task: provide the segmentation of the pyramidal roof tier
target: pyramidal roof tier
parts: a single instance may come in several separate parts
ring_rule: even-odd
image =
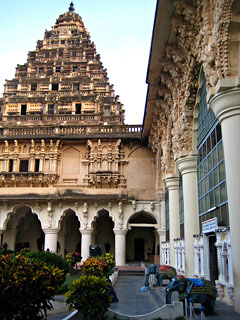
[[[97,54],[95,44],[91,41],[89,32],[85,27],[80,15],[74,12],[74,6],[71,2],[68,12],[60,15],[55,24],[50,31],[45,31],[44,39],[37,42],[36,50],[28,52],[27,64],[17,65],[15,78],[11,80],[6,80],[3,97],[1,100],[1,108],[2,118],[7,121],[32,120],[41,117],[41,122],[50,121],[63,121],[66,114],[67,122],[83,122],[95,124],[102,123],[118,123],[120,124],[124,122],[124,113],[123,106],[119,101],[119,96],[114,94],[113,85],[110,85],[106,70],[101,63],[100,55]]]

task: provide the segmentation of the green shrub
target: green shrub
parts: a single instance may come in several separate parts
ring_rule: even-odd
[[[76,275],[67,275],[65,280],[63,284],[60,287],[57,293],[58,294],[64,294],[68,291],[70,286],[73,282],[74,280],[79,279],[80,275],[78,274],[74,274]]]
[[[115,266],[115,260],[114,260],[112,255],[110,254],[105,254],[105,255],[98,257],[90,257],[83,262],[83,264],[81,264],[79,268],[81,272],[82,275],[92,275],[100,277],[107,277],[107,278],[111,275],[113,271],[113,267]]]
[[[70,268],[70,264],[62,257],[54,253],[46,251],[42,251],[38,252],[39,251],[33,252],[31,252],[24,250],[20,252],[24,254],[33,260],[41,262],[45,262],[48,266],[52,265],[59,268],[61,270],[63,270],[65,275],[69,272]]]
[[[63,282],[65,277],[63,271],[52,265],[47,266],[46,263],[37,261],[21,254],[7,254],[0,257],[0,320],[23,319],[27,320],[38,319],[43,319],[46,315],[47,310],[53,309],[50,301],[52,300],[59,287]]]
[[[67,262],[73,267],[76,266],[77,263],[81,261],[82,258],[79,252],[75,252],[73,253],[68,253],[65,258],[66,258]]]
[[[66,298],[66,303],[70,305],[70,309],[75,309],[83,314],[83,319],[100,320],[104,318],[104,315],[108,309],[113,298],[108,294],[109,287],[109,283],[107,282],[105,277],[99,277],[91,275],[85,275],[74,281],[70,287],[70,290],[65,294]]]

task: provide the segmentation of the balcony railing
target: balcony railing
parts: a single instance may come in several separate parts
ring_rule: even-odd
[[[70,137],[74,137],[80,139],[88,138],[91,136],[115,136],[121,138],[127,137],[128,138],[132,137],[139,138],[141,137],[142,125],[65,125],[57,125],[53,126],[48,126],[39,126],[31,127],[27,126],[15,127],[5,127],[0,128],[0,139],[13,138],[19,138],[23,137],[28,138],[36,136],[56,138]]]

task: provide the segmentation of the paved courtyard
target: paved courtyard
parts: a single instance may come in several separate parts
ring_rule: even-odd
[[[157,309],[161,307],[165,302],[165,295],[164,293],[165,287],[151,287],[146,291],[142,291],[141,289],[144,285],[144,276],[121,276],[115,286],[115,291],[119,300],[118,302],[111,304],[110,309],[120,313],[135,316],[148,313]],[[240,315],[237,313],[235,313],[233,307],[226,304],[218,300],[216,302],[216,315],[212,316],[207,316],[205,320],[240,320]],[[54,305],[55,309],[49,312],[48,320],[61,320],[65,318],[71,312],[67,312],[67,309],[64,303],[64,296],[57,296]],[[178,296],[176,292],[173,295],[173,300],[178,300]]]

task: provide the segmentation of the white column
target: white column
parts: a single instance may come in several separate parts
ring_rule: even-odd
[[[160,260],[160,264],[164,264],[164,256],[162,248],[162,242],[164,242],[166,238],[166,231],[164,230],[157,230],[157,232],[159,236],[159,248]]]
[[[240,89],[235,87],[234,89],[226,90],[218,93],[210,99],[209,103],[211,108],[220,122],[221,126],[223,143],[227,186],[230,227],[231,239],[232,258],[233,270],[234,288],[235,302],[236,300],[235,308],[236,312],[240,312],[240,274],[239,270],[240,262],[239,246],[240,240],[240,234],[239,230],[240,222],[240,216],[239,212],[240,204],[240,172],[239,168],[240,150]]]
[[[81,243],[81,251],[82,261],[86,260],[89,256],[89,248],[92,243],[91,241],[92,239],[92,235],[94,230],[92,229],[80,229],[80,232],[82,236]]]
[[[169,229],[170,251],[170,265],[174,266],[176,265],[174,243],[174,239],[178,238],[180,237],[179,220],[179,179],[178,175],[167,175],[165,180],[164,181],[168,189],[169,195]]]
[[[118,229],[114,229],[115,239],[115,257],[116,265],[118,266],[125,265],[126,263],[126,235],[128,231],[129,230],[122,229],[116,230]]]
[[[182,175],[183,192],[184,208],[184,227],[185,249],[186,276],[191,277],[194,273],[194,240],[193,235],[199,233],[199,220],[198,209],[197,186],[197,155],[185,155],[187,156],[182,156],[178,159],[176,161],[178,168]]]
[[[43,229],[43,231],[45,235],[44,251],[50,250],[48,251],[55,253],[56,253],[57,249],[57,245],[58,235],[59,230],[58,229],[54,229],[50,228],[48,229]]]

